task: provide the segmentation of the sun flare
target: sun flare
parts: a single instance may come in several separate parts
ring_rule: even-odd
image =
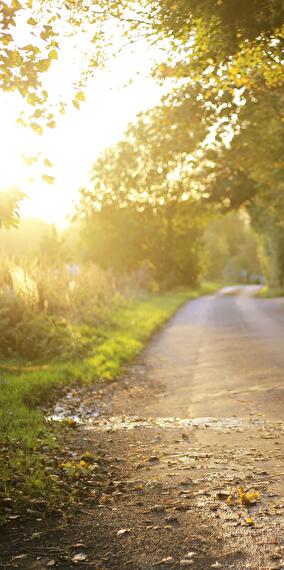
[[[0,143],[1,157],[0,190],[15,185],[28,196],[21,205],[21,216],[37,217],[59,225],[65,225],[77,196],[79,188],[88,183],[91,165],[101,151],[121,138],[129,122],[134,119],[138,112],[154,105],[161,99],[162,88],[149,77],[151,56],[146,66],[144,59],[145,46],[141,45],[134,51],[118,56],[111,64],[108,69],[97,71],[87,85],[84,103],[79,111],[69,104],[65,116],[58,116],[56,128],[51,130],[46,129],[40,137],[30,129],[21,127],[17,121],[24,104],[20,96],[1,93],[0,121],[5,134]],[[69,99],[72,88],[72,65],[63,71],[63,61],[59,60],[47,79],[50,91],[56,98],[66,87],[62,81],[63,75],[69,83]],[[141,64],[141,72],[137,74],[137,62]],[[54,178],[54,184],[48,184],[49,177]],[[45,164],[46,160],[53,166],[47,168]]]

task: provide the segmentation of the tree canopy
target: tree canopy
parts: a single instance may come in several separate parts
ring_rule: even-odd
[[[282,47],[284,8],[281,0],[253,0],[249,2],[228,0],[146,0],[140,3],[129,0],[114,2],[79,0],[37,2],[13,0],[1,3],[2,17],[0,41],[0,88],[9,91],[18,91],[31,106],[30,117],[19,119],[40,134],[45,127],[54,128],[56,120],[44,79],[51,65],[63,53],[66,40],[83,33],[87,39],[84,64],[74,84],[73,105],[78,109],[84,98],[84,84],[92,70],[117,48],[118,35],[114,32],[113,21],[119,28],[119,37],[130,43],[142,37],[162,47],[163,56],[153,70],[154,77],[167,85],[169,93],[158,107],[140,116],[135,124],[129,126],[124,140],[104,153],[94,166],[91,187],[83,192],[81,215],[87,219],[96,212],[117,208],[128,208],[137,214],[151,208],[153,213],[159,209],[164,213],[175,204],[183,211],[186,204],[207,212],[207,206],[214,210],[246,207],[257,229],[281,250],[283,217],[283,66]],[[58,109],[65,112],[66,101],[58,101]],[[27,34],[18,33],[23,24]],[[283,279],[284,273],[278,270],[279,279]],[[10,211],[14,211],[12,201]]]
[[[122,142],[105,152],[94,165],[91,190],[83,192],[82,211],[87,211],[93,205],[98,208],[107,200],[122,207],[132,204],[144,208],[146,203],[152,207],[174,203],[183,208],[187,202],[198,204],[199,212],[218,209],[225,211],[246,206],[256,228],[266,236],[269,228],[283,225],[283,81],[281,51],[281,32],[283,28],[283,7],[280,1],[240,3],[207,0],[203,2],[175,0],[164,2],[147,2],[152,18],[152,33],[168,41],[165,58],[153,72],[160,81],[170,82],[171,91],[158,107],[140,116],[137,122],[129,127]],[[262,211],[268,211],[264,231]],[[273,217],[273,223],[266,223],[269,217]],[[284,274],[280,272],[279,279],[283,279]]]

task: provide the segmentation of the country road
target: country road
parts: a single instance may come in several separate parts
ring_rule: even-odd
[[[265,300],[252,297],[259,287],[249,286],[225,288],[215,296],[203,297],[186,305],[156,339],[146,353],[145,364],[148,377],[160,381],[163,385],[163,392],[157,402],[148,408],[150,413],[194,418],[210,416],[223,418],[251,416],[263,414],[266,419],[284,420],[284,299]]]
[[[35,544],[51,548],[57,569],[66,570],[73,567],[72,557],[78,548],[85,558],[77,561],[76,568],[95,568],[99,570],[147,570],[190,567],[194,570],[223,569],[279,570],[284,567],[284,462],[283,457],[284,423],[284,299],[267,300],[253,297],[257,287],[225,288],[216,295],[207,296],[188,302],[156,336],[119,382],[106,388],[100,402],[100,413],[98,417],[87,415],[70,444],[75,450],[82,446],[103,454],[106,464],[92,491],[97,501],[83,502],[76,515],[59,535],[49,522],[48,532]],[[45,568],[49,558],[42,555],[37,559],[27,532],[21,536],[31,557],[14,568]],[[97,410],[97,398],[87,393],[85,408]]]

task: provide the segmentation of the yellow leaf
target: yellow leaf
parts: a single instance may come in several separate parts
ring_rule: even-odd
[[[58,59],[58,53],[56,49],[52,49],[48,54],[49,59]]]
[[[12,3],[12,7],[16,9],[17,10],[19,10],[23,8],[23,5],[17,0],[13,0]]]
[[[52,120],[51,122],[50,120],[47,124],[47,127],[52,129],[56,127],[56,121]]]
[[[72,102],[75,108],[79,110],[80,109],[80,105],[76,99],[75,98]]]
[[[246,520],[246,523],[250,526],[254,526],[254,519],[252,517],[248,517]]]
[[[44,161],[44,165],[51,168],[53,165],[53,164],[49,159],[45,158]]]
[[[37,134],[42,135],[43,132],[43,128],[37,123],[32,122],[30,126],[31,126],[32,130],[37,133]]]
[[[82,455],[80,459],[86,463],[89,464],[89,463],[93,463],[95,459],[95,457],[93,453],[86,451],[82,454]]]
[[[61,114],[64,115],[65,113],[65,107],[64,103],[60,103],[60,109],[59,109]]]
[[[16,122],[21,125],[23,126],[27,126],[24,120],[20,117],[19,117]]]
[[[28,24],[32,26],[38,25],[37,24],[37,22],[34,18],[30,17],[27,21]]]
[[[25,164],[31,165],[36,162],[37,162],[38,158],[37,156],[31,156],[29,157],[25,155],[23,157],[25,162],[27,163]]]
[[[260,493],[258,492],[246,492],[243,487],[240,487],[239,490],[239,503],[242,504],[247,505],[247,506],[255,504],[260,497]]]
[[[42,174],[42,179],[49,184],[53,184],[55,180],[55,178],[51,176],[46,174]],[[72,426],[70,427],[75,427],[76,423],[75,420],[71,420],[71,418],[70,417],[70,421],[72,421],[75,423],[71,425],[69,421],[67,421],[67,425]]]
[[[37,69],[41,72],[49,71],[48,70],[51,64],[51,59],[42,59],[35,65],[37,65]]]
[[[250,503],[253,503],[257,501],[260,497],[260,493],[258,492],[247,492],[245,496],[247,501]]]
[[[84,92],[80,91],[76,94],[76,99],[79,101],[85,101],[85,97]]]
[[[66,418],[66,424],[70,427],[77,427],[78,424],[77,424],[76,420],[70,417],[71,418]],[[46,176],[48,175],[43,175]]]
[[[2,37],[2,42],[4,46],[8,45],[12,40],[13,42],[13,37],[9,34],[3,34]]]
[[[31,44],[26,44],[28,45],[25,45],[22,49],[26,51],[33,51],[38,49],[39,48],[34,48],[36,47]]]
[[[27,97],[27,99],[28,103],[34,106],[35,105],[38,103],[38,96],[34,93],[29,93]]]

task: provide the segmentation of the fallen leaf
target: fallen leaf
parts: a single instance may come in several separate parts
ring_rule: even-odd
[[[165,507],[166,506],[157,504],[153,506],[150,510],[153,512],[163,512],[165,511]]]
[[[83,461],[85,461],[87,463],[94,463],[95,459],[95,457],[93,453],[87,451],[83,453],[80,459]]]
[[[125,529],[120,529],[117,533],[117,537],[121,537],[125,535],[130,533],[131,531],[131,529],[129,528]]]
[[[68,419],[67,417],[65,421],[67,425],[67,426],[72,427],[77,427],[78,425],[78,424],[74,418],[68,417]]]
[[[178,522],[178,517],[174,516],[169,516],[165,518],[165,520],[167,523],[174,524],[178,524],[179,520]]]
[[[152,456],[148,458],[148,462],[159,462],[159,458],[156,456]]]
[[[239,503],[248,506],[255,504],[259,499],[260,497],[260,493],[258,492],[246,492],[243,487],[240,487],[239,490]]]
[[[42,534],[41,532],[34,532],[31,537],[32,541],[33,540],[40,538]]]
[[[72,561],[76,563],[77,562],[85,561],[87,559],[87,555],[83,553],[79,553],[77,554],[72,557]]]
[[[168,558],[163,558],[163,559],[152,565],[155,566],[161,565],[165,564],[168,565],[166,564],[171,564],[175,562],[174,558],[172,557],[166,557]]]

